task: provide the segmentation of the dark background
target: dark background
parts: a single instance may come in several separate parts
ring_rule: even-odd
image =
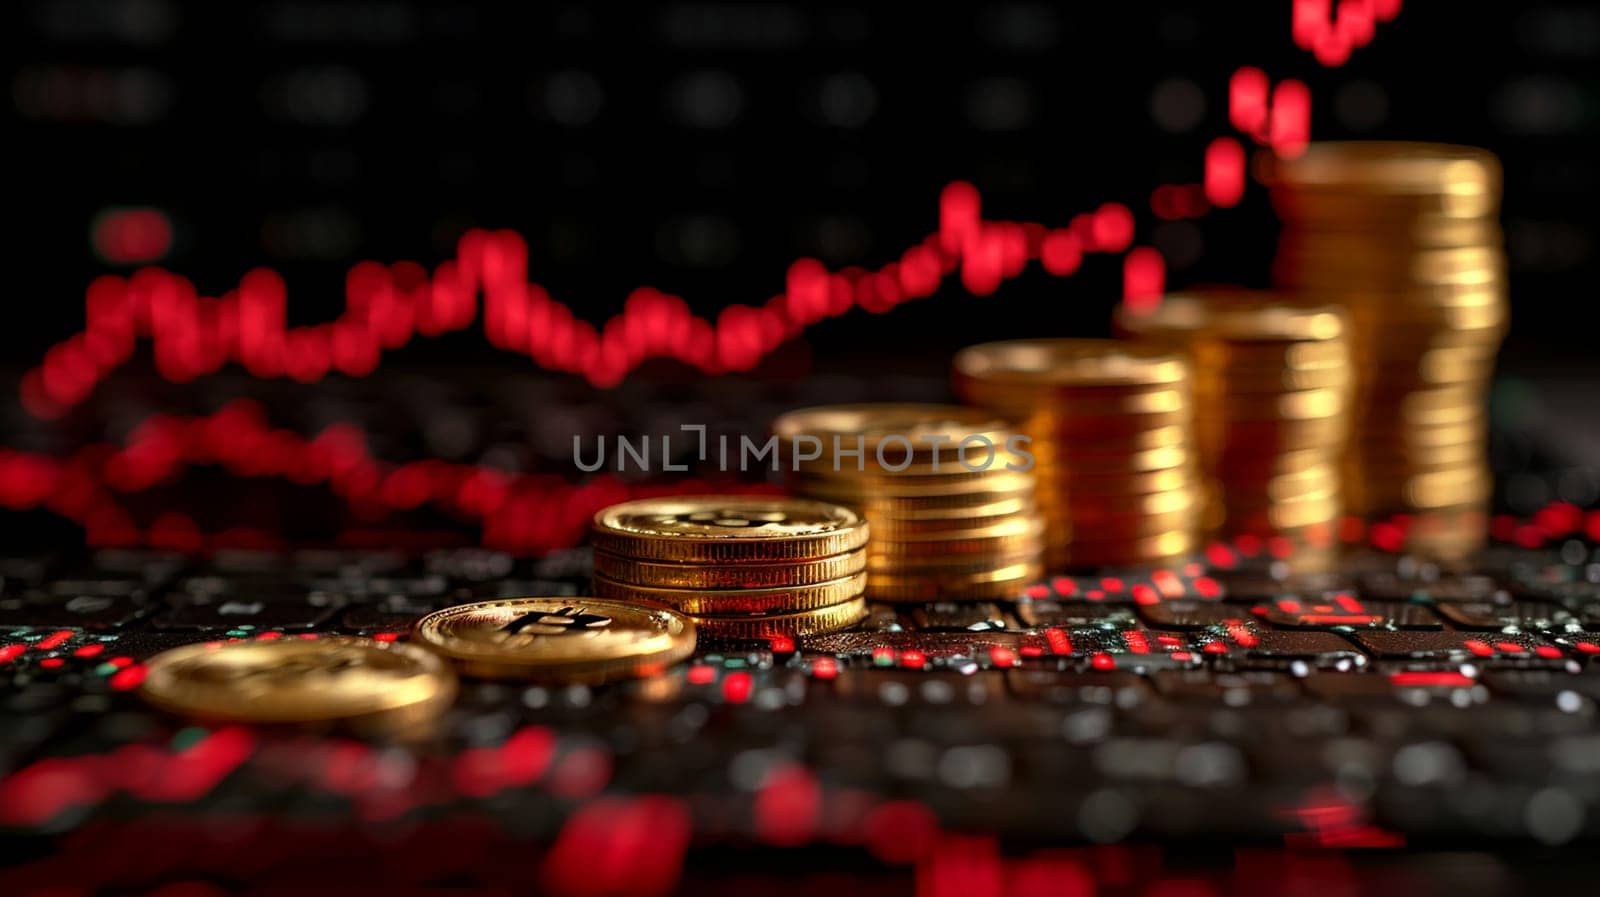
[[[1577,4],[1412,4],[1341,68],[1325,68],[1290,42],[1290,3],[949,4],[860,8],[803,3],[519,4],[369,0],[349,3],[54,0],[8,4],[9,84],[10,325],[0,333],[7,369],[19,371],[82,323],[82,289],[95,274],[121,268],[94,250],[96,216],[121,206],[152,207],[171,217],[174,244],[158,263],[195,278],[202,295],[216,295],[259,264],[281,269],[289,280],[291,323],[325,321],[341,309],[343,272],[358,259],[439,261],[467,226],[513,227],[530,237],[533,277],[590,321],[604,321],[642,283],[684,296],[702,314],[775,295],[794,257],[879,267],[935,229],[937,191],[953,178],[972,179],[984,193],[987,215],[1059,224],[1106,201],[1126,202],[1139,215],[1138,242],[1166,250],[1170,284],[1264,281],[1274,227],[1259,186],[1241,207],[1191,222],[1158,222],[1149,212],[1153,186],[1200,180],[1203,147],[1228,127],[1226,79],[1242,63],[1311,84],[1314,137],[1428,139],[1487,145],[1505,159],[1515,326],[1506,357],[1581,359],[1592,339],[1600,112],[1600,10]],[[932,355],[980,338],[1039,332],[1100,334],[1120,289],[1120,263],[1102,255],[1066,282],[1032,272],[988,299],[971,299],[952,282],[940,296],[879,317],[857,313],[819,325],[806,338],[818,358],[851,356],[912,335]],[[477,331],[406,348],[403,364],[492,360]]]

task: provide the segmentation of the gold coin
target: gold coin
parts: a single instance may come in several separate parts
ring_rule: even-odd
[[[943,600],[994,600],[1019,596],[1028,584],[1039,580],[1043,575],[1043,565],[1035,561],[1027,561],[971,573],[910,574],[874,573],[869,577],[868,596],[876,601],[907,602],[927,602]]]
[[[1066,419],[1131,417],[1142,430],[1170,423],[1181,423],[1187,419],[1188,388],[1186,384],[1124,390],[1097,387],[1074,390],[1067,388],[1021,387],[958,379],[954,387],[964,400],[990,408],[1016,421],[1018,433],[1032,436],[1037,427],[1027,426],[1037,414],[1048,415],[1041,423],[1046,423],[1053,417]]]
[[[1286,368],[1256,367],[1245,365],[1227,365],[1199,370],[1193,392],[1198,408],[1214,398],[1272,397],[1291,392],[1323,389],[1348,390],[1357,378],[1348,365],[1334,366],[1318,370],[1294,370]]]
[[[411,645],[345,637],[326,637],[311,640],[289,639],[187,645],[160,653],[150,660],[140,694],[148,702],[164,710],[199,719],[256,723],[302,723],[339,722],[386,727],[414,724],[437,715],[452,702],[457,688],[453,671],[434,654]]]
[[[832,632],[847,628],[861,621],[867,614],[865,598],[858,597],[838,604],[797,613],[767,614],[734,616],[696,615],[691,618],[699,630],[707,637],[727,639],[758,640],[780,636],[802,637]]]
[[[641,560],[710,563],[758,563],[821,558],[853,551],[867,542],[868,524],[854,511],[837,505],[811,500],[770,496],[693,496],[636,500],[610,506],[595,514],[592,537],[596,549]]]
[[[947,500],[960,507],[961,503],[982,504],[1009,497],[1030,495],[1035,487],[1036,478],[1033,472],[997,472],[985,477],[970,479],[933,480],[922,482],[911,480],[880,480],[867,484],[836,478],[799,478],[794,480],[794,488],[806,495],[855,507],[869,507],[879,504],[890,506],[902,501],[915,501],[919,506],[925,501]]]
[[[1128,441],[1143,447],[1160,447],[1163,434],[1176,433],[1180,438],[1177,442],[1186,440],[1193,424],[1192,407],[1185,401],[1178,409],[1157,414],[1111,413],[1079,416],[1075,410],[1046,405],[1038,405],[1030,412],[1018,417],[1018,432],[1032,438],[1027,450],[1036,454],[1044,445],[1072,441],[1110,445]],[[1176,444],[1173,440],[1164,444]]]
[[[1262,176],[1272,188],[1304,192],[1324,190],[1335,196],[1359,192],[1390,196],[1416,196],[1446,194],[1463,197],[1498,196],[1501,182],[1500,164],[1494,155],[1478,148],[1441,144],[1406,142],[1313,142],[1297,158],[1261,157]]]
[[[1437,467],[1487,463],[1487,446],[1479,441],[1447,446],[1437,446],[1399,451],[1365,448],[1359,449],[1359,457],[1363,464],[1375,469],[1396,469],[1416,464]]]
[[[908,540],[922,540],[950,535],[973,529],[988,529],[1009,519],[1018,518],[1026,519],[1035,517],[1038,510],[1034,502],[1029,502],[1027,510],[1013,513],[987,516],[940,518],[906,521],[868,515],[874,529],[873,543],[881,542],[890,543]]]
[[[1343,417],[1285,421],[1273,420],[1235,420],[1218,422],[1230,451],[1242,453],[1252,450],[1264,453],[1286,451],[1323,450],[1344,445],[1351,428],[1351,422],[1348,416]]]
[[[868,565],[869,591],[871,578],[881,574],[902,575],[955,575],[980,572],[1021,563],[1038,562],[1046,544],[1042,538],[1034,544],[1006,551],[984,554],[907,556],[899,555],[872,555]]]
[[[648,587],[621,582],[597,574],[594,578],[594,590],[598,596],[668,608],[689,615],[714,614],[751,614],[808,610],[837,604],[861,594],[867,585],[866,572],[857,572],[830,581],[809,585],[766,588],[695,589]]]
[[[1410,423],[1401,428],[1365,433],[1353,444],[1364,450],[1369,448],[1386,449],[1401,449],[1407,451],[1425,451],[1431,447],[1452,446],[1467,444],[1483,444],[1487,435],[1487,422],[1480,410],[1475,418],[1465,423],[1432,425]]]
[[[896,540],[874,539],[869,546],[869,552],[875,556],[922,557],[1004,553],[1033,549],[1037,544],[1043,528],[1039,520],[1027,517],[1015,517],[984,527],[907,537]]]
[[[1143,386],[1181,383],[1187,375],[1186,365],[1180,358],[1160,349],[1114,340],[1068,339],[1038,339],[988,343],[969,347],[958,352],[953,362],[957,375],[980,382],[1029,385]]]
[[[1217,342],[1268,342],[1335,341],[1341,337],[1345,328],[1342,312],[1335,306],[1307,306],[1290,296],[1260,291],[1218,289],[1169,294],[1150,312],[1138,312],[1125,305],[1117,308],[1113,323],[1125,333],[1140,337],[1174,338],[1187,345],[1200,335]]]
[[[1052,468],[1059,467],[1079,476],[1113,476],[1127,474],[1141,474],[1186,467],[1194,463],[1194,455],[1183,446],[1178,446],[1129,452],[1113,452],[1097,451],[1098,447],[1066,446],[1060,455],[1053,456],[1046,452],[1041,453],[1042,463]]]
[[[877,510],[870,504],[865,505],[874,536],[887,536],[894,531],[917,532],[930,532],[973,527],[976,521],[996,522],[1000,519],[1033,514],[1035,506],[1031,495],[1017,495],[997,499],[988,503],[956,508],[935,505],[927,507],[914,503]]]
[[[874,455],[878,446],[887,443],[885,454],[896,461],[909,453],[917,457],[937,454],[955,464],[957,449],[966,440],[987,440],[991,445],[1002,448],[1011,434],[1006,423],[989,412],[967,406],[913,403],[865,403],[814,407],[788,412],[775,419],[773,430],[787,445],[800,436],[811,436],[821,441],[823,461],[834,459],[834,438],[838,436],[840,446],[849,451],[861,446],[865,455]],[[982,452],[982,442],[972,441],[972,450]]]
[[[1321,523],[1325,524],[1338,520],[1343,506],[1339,497],[1333,497],[1300,504],[1280,504],[1263,509],[1237,510],[1230,506],[1227,510],[1224,526],[1232,531],[1243,532],[1268,533],[1301,528]]]
[[[1192,489],[1198,479],[1198,473],[1192,466],[1162,471],[1124,475],[1077,475],[1070,471],[1041,471],[1039,489],[1035,499],[1042,505],[1056,495],[1065,494],[1070,502],[1076,496],[1139,496]]]
[[[918,513],[955,515],[969,512],[975,517],[994,516],[980,509],[1012,502],[1032,503],[1035,491],[1035,479],[1031,475],[1024,480],[1017,480],[1009,491],[940,491],[893,495],[879,494],[855,495],[844,489],[816,491],[816,496],[840,501],[860,511],[870,522],[885,515],[910,518]]]
[[[1074,524],[1087,536],[1103,533],[1123,533],[1137,530],[1146,535],[1191,526],[1202,501],[1202,490],[1196,489],[1121,498],[1113,502],[1101,501],[1072,501],[1068,495],[1066,510]]]
[[[866,558],[865,548],[816,560],[771,564],[692,564],[642,561],[598,551],[594,556],[594,569],[596,574],[618,582],[661,588],[694,589],[729,589],[774,588],[820,584],[865,570]]]
[[[1480,217],[1449,217],[1437,214],[1419,205],[1372,203],[1370,197],[1356,199],[1363,205],[1352,206],[1350,197],[1339,196],[1331,203],[1308,195],[1290,196],[1280,192],[1274,199],[1281,218],[1306,225],[1316,218],[1315,232],[1288,230],[1280,241],[1292,247],[1336,242],[1358,256],[1376,253],[1409,252],[1422,249],[1504,244],[1504,233],[1496,220]],[[1340,212],[1362,212],[1357,221],[1344,214],[1344,220],[1333,220]]]
[[[473,676],[590,683],[657,672],[690,656],[695,644],[695,628],[686,618],[672,611],[595,598],[573,597],[519,597],[480,602],[448,608],[423,617],[413,628],[413,640],[454,661],[463,672]]]
[[[835,492],[850,490],[866,495],[885,490],[900,494],[910,494],[922,489],[950,487],[958,484],[976,491],[992,491],[992,487],[1006,488],[1018,475],[1027,476],[1033,462],[1011,461],[1001,458],[986,469],[972,470],[952,461],[940,463],[938,473],[929,466],[921,466],[900,471],[823,471],[799,470],[786,475],[787,483],[798,492],[809,493],[813,486]],[[1013,464],[1017,469],[1007,469],[1007,463]]]
[[[1213,411],[1227,421],[1271,419],[1278,420],[1309,420],[1341,417],[1349,406],[1349,390],[1329,388],[1285,393],[1272,397],[1262,396],[1212,402]]]
[[[1119,540],[1104,542],[1090,542],[1076,539],[1052,557],[1052,566],[1073,569],[1141,565],[1161,565],[1188,554],[1195,546],[1195,536],[1191,531],[1169,533],[1133,540]]]

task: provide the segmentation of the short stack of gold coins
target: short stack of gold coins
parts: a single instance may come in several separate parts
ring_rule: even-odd
[[[1314,143],[1300,158],[1273,161],[1264,173],[1283,228],[1274,265],[1274,281],[1311,302],[1333,302],[1345,307],[1352,327],[1352,350],[1357,374],[1354,430],[1346,463],[1346,504],[1353,512],[1370,516],[1411,515],[1410,548],[1443,557],[1460,557],[1483,544],[1492,480],[1487,461],[1487,391],[1495,356],[1509,323],[1505,257],[1497,217],[1502,177],[1497,159],[1485,150],[1443,145],[1399,143]]]
[[[1117,329],[1129,336],[1184,353],[1191,364],[1196,440],[1207,487],[1205,530],[1226,538],[1247,534],[1287,538],[1294,568],[1304,570],[1324,569],[1333,562],[1341,504],[1340,464],[1348,437],[1352,386],[1346,324],[1339,308],[1295,306],[1276,294],[1234,290],[1219,290],[1166,296],[1156,308],[1142,312],[1123,307],[1116,312]]]
[[[1128,341],[1080,339],[1037,339],[982,344],[961,350],[954,359],[954,386],[959,397],[1012,421],[1017,433],[1031,438],[1030,450],[1036,459],[1036,500],[1047,523],[1046,562],[1053,569],[1159,565],[1180,558],[1196,547],[1203,493],[1194,451],[1188,362],[1169,350]]]
[[[785,413],[772,426],[783,452],[788,485],[799,494],[847,505],[860,511],[871,525],[872,537],[867,548],[867,597],[884,601],[983,600],[1015,596],[1041,575],[1045,529],[1034,502],[1033,462],[1025,443],[994,414],[979,409],[941,404],[879,403],[815,407]]]
[[[687,496],[631,501],[604,508],[593,518],[594,592],[599,597],[671,609],[691,618],[701,638],[753,639],[820,634],[846,628],[864,617],[869,524],[855,511],[832,503],[779,496]]]

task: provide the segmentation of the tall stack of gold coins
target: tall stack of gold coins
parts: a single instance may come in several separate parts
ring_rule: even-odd
[[[783,450],[787,480],[796,493],[857,508],[871,525],[872,538],[867,548],[867,596],[884,601],[980,600],[1014,596],[1042,574],[1044,527],[1034,502],[1033,460],[1024,441],[992,413],[959,405],[881,403],[815,407],[783,414],[772,426]]]
[[[1323,569],[1333,561],[1341,505],[1340,462],[1348,438],[1352,386],[1346,324],[1338,307],[1295,307],[1274,294],[1239,291],[1210,291],[1167,296],[1156,308],[1142,313],[1119,307],[1116,319],[1118,330],[1133,337],[1185,353],[1192,365],[1196,439],[1207,484],[1206,530],[1227,537],[1248,534],[1288,538],[1296,569]]]
[[[986,408],[1013,422],[1018,433],[1030,437],[1037,481],[1036,500],[1047,522],[1046,561],[1053,569],[1162,564],[1194,550],[1203,498],[1194,452],[1188,363],[1170,351],[1129,341],[1044,339],[988,343],[961,350],[954,359],[954,387],[963,400]]]
[[[591,532],[595,556],[594,592],[597,596],[674,610],[691,618],[700,636],[740,639],[813,635],[849,627],[865,616],[868,523],[856,511],[827,502],[771,496],[689,496],[631,501],[607,507],[596,514]]]
[[[1488,383],[1509,319],[1505,258],[1497,220],[1501,179],[1499,161],[1485,150],[1441,145],[1398,143],[1314,143],[1301,158],[1271,162],[1263,173],[1284,226],[1274,266],[1275,282],[1311,301],[1340,303],[1348,312],[1357,380],[1355,427],[1345,467],[1346,504],[1354,512],[1367,515],[1412,514],[1411,548],[1444,557],[1463,556],[1483,544],[1492,481],[1486,455]]]

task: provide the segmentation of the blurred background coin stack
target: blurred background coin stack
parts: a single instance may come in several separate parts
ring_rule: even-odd
[[[1168,350],[1129,341],[1060,339],[995,342],[962,349],[954,359],[954,387],[963,400],[986,408],[1014,423],[1017,432],[1032,438],[1029,448],[1036,458],[1036,500],[1047,523],[1046,562],[1053,569],[1157,565],[1177,559],[1195,548],[1203,496],[1194,454],[1188,363]]]
[[[1441,557],[1460,557],[1482,545],[1492,484],[1487,458],[1487,388],[1509,317],[1505,258],[1497,216],[1502,178],[1497,159],[1486,151],[1466,147],[1399,143],[1314,143],[1305,154],[1293,160],[1266,160],[1262,171],[1283,226],[1274,266],[1274,281],[1307,301],[1339,303],[1348,313],[1356,383],[1355,418],[1344,478],[1346,506],[1365,516],[1410,515],[1409,547]]]
[[[1352,382],[1345,321],[1338,307],[1294,306],[1275,294],[1244,291],[1211,291],[1167,296],[1155,309],[1140,314],[1123,306],[1117,310],[1117,329],[1129,336],[1185,354],[1191,364],[1196,438],[1206,489],[1205,531],[1227,538],[1245,534],[1288,538],[1294,568],[1304,570],[1325,569],[1334,559],[1341,506],[1340,465],[1349,430]]]
[[[692,496],[631,501],[605,508],[595,515],[592,530],[595,596],[676,610],[692,619],[700,638],[754,639],[818,634],[848,627],[865,617],[868,524],[857,512],[832,503],[776,496]]]
[[[1005,423],[991,412],[959,405],[882,403],[816,407],[790,412],[776,419],[773,428],[786,455],[783,466],[789,485],[797,493],[858,508],[869,523],[873,534],[867,549],[867,596],[886,601],[1011,598],[1042,575],[1044,527],[1035,505],[1032,462]]]

